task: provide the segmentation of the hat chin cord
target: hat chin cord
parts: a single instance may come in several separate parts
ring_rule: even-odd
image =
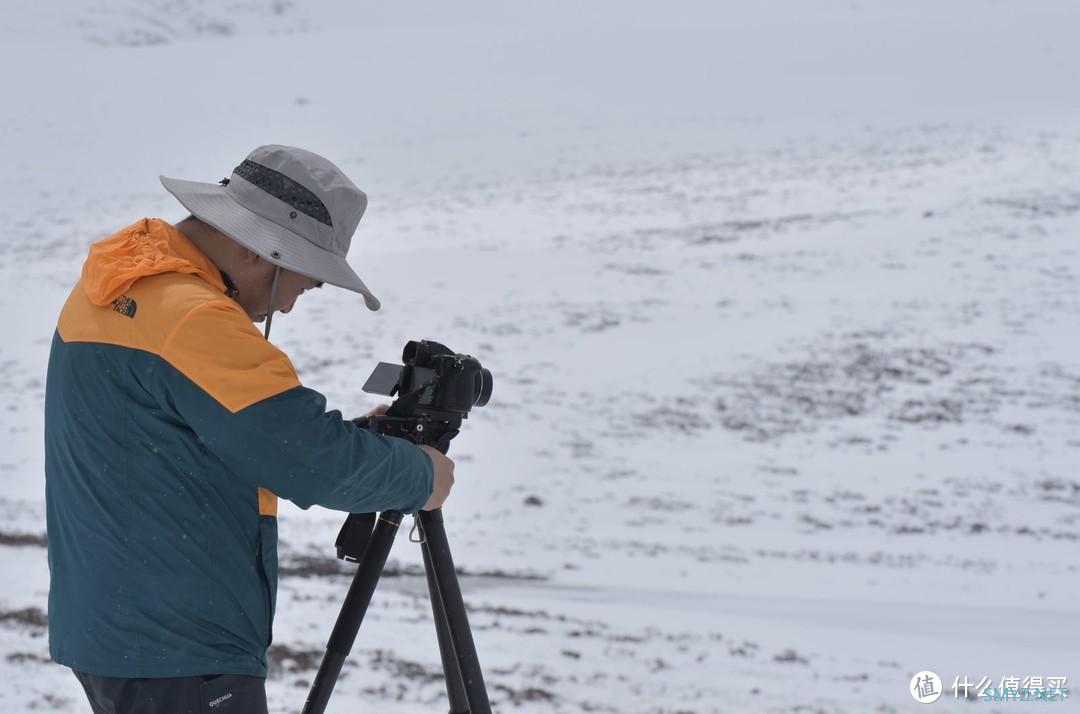
[[[264,338],[268,340],[273,316],[279,277],[281,272],[281,266],[275,266],[275,270],[272,282],[269,303],[266,315],[266,319],[264,331]]]

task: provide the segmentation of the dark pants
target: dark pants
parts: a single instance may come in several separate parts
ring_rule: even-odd
[[[177,678],[117,678],[94,675],[73,670],[88,696],[93,714],[268,714],[264,678],[239,675],[213,675]]]

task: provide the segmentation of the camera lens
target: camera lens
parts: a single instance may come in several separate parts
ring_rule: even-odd
[[[482,368],[475,374],[474,379],[476,386],[475,393],[477,397],[475,402],[475,406],[485,406],[488,402],[492,393],[493,385],[493,380],[491,372],[487,368]]]

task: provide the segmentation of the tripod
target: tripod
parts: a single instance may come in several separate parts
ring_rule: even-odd
[[[419,511],[417,515],[422,553],[450,706],[449,714],[490,714],[491,710],[446,535],[441,508],[430,511]],[[339,558],[360,563],[328,642],[326,651],[303,710],[303,714],[323,714],[344,662],[351,649],[385,563],[403,515],[397,511],[386,511],[379,514],[349,514],[336,542]]]
[[[403,350],[404,367],[381,362],[364,385],[364,391],[390,396],[400,395],[384,413],[353,420],[357,426],[432,447],[445,455],[472,406],[485,406],[492,392],[492,376],[476,359],[430,341],[410,341]],[[450,706],[449,714],[490,714],[491,710],[445,531],[441,508],[417,512],[417,527]],[[343,665],[351,649],[379,579],[403,516],[400,511],[348,515],[336,541],[337,557],[359,564],[328,642],[327,649],[303,709],[303,714],[323,714]]]

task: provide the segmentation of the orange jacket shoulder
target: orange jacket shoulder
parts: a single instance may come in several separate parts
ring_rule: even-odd
[[[167,337],[161,352],[161,356],[221,404],[233,412],[300,385],[295,369],[286,355],[266,340],[236,303],[226,298],[200,305],[183,317]]]
[[[102,306],[94,304],[88,296],[81,280],[74,288],[61,313],[58,323],[59,336],[66,342],[96,342],[133,348],[159,354],[166,338],[182,318],[201,304],[222,299],[223,295],[198,276],[176,273],[166,273],[140,279],[113,303]]]

